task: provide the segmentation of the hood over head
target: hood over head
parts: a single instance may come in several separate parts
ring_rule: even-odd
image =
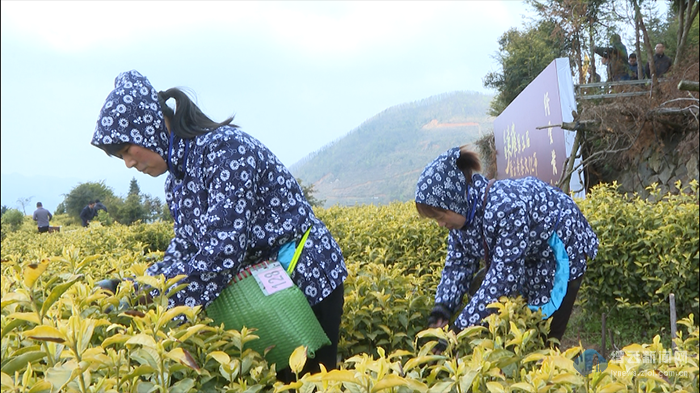
[[[443,153],[426,166],[420,176],[416,187],[415,202],[452,211],[466,217],[468,213],[469,204],[467,198],[467,186],[466,179],[463,173],[457,166],[457,160],[460,155],[460,147],[455,147]]]
[[[169,135],[165,126],[163,114],[158,99],[158,92],[145,77],[135,70],[122,72],[115,78],[114,89],[108,96],[101,110],[92,139],[91,144],[102,149],[108,154],[113,155],[119,146],[128,143],[141,146],[155,152],[168,163]]]

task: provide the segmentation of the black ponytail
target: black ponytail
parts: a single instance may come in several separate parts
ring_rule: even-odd
[[[481,166],[480,161],[477,153],[468,150],[466,145],[460,147],[460,156],[456,162],[457,166],[463,173],[466,179],[467,184],[470,184],[472,180],[472,176],[475,171],[481,171]]]
[[[171,132],[180,137],[185,139],[208,133],[222,126],[227,125],[237,128],[236,124],[232,124],[233,116],[219,123],[215,122],[203,113],[184,91],[178,88],[172,88],[165,91],[158,92],[158,100],[164,115],[170,119]],[[176,109],[174,110],[166,104],[167,100],[173,98],[176,102]]]

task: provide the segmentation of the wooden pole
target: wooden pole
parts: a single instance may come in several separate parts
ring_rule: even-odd
[[[612,329],[608,329],[609,339],[610,339],[611,351],[616,351],[617,349],[615,345],[614,334],[613,330]]]
[[[689,91],[699,91],[700,82],[689,81],[687,80],[681,80],[678,85],[678,89],[680,90]]]
[[[671,335],[672,342],[671,346],[673,352],[675,352],[676,346],[675,342],[673,341],[677,336],[676,316],[675,295],[672,293],[669,294],[670,312]]]
[[[602,352],[602,356],[607,359],[606,354],[606,314],[602,312],[602,344],[601,348]]]
[[[574,164],[579,147],[580,143],[581,136],[582,130],[575,131],[576,132],[570,156],[567,158],[566,165],[565,169],[559,181],[559,186],[562,191],[567,194],[570,192],[571,188],[570,184],[573,171]]]

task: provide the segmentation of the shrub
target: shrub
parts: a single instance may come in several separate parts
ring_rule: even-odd
[[[676,186],[681,193],[660,195],[655,185],[650,187],[650,199],[643,199],[636,195],[629,197],[617,192],[617,185],[600,185],[593,189],[586,199],[577,202],[601,241],[597,258],[589,263],[579,297],[579,301],[590,318],[598,318],[603,311],[610,316],[610,320],[619,322],[617,329],[624,329],[628,319],[635,319],[635,325],[643,330],[658,331],[669,325],[668,294],[675,293],[678,315],[698,314],[699,259],[698,194],[698,184],[696,180],[683,190],[679,182]]]
[[[2,347],[2,391],[124,392],[129,391],[209,392],[286,390],[340,392],[393,390],[397,392],[456,391],[698,391],[698,329],[692,315],[678,322],[687,329],[674,343],[687,357],[678,361],[647,364],[633,363],[635,353],[666,354],[659,337],[650,344],[633,344],[624,348],[619,360],[611,361],[610,369],[582,376],[573,367],[572,359],[582,350],[578,346],[562,352],[546,348],[543,338],[549,323],[525,307],[522,299],[502,299],[482,326],[469,328],[457,334],[439,329],[424,329],[445,255],[445,230],[417,217],[412,203],[398,203],[385,206],[322,209],[317,212],[341,244],[350,274],[345,286],[345,305],[339,349],[343,369],[303,376],[293,385],[283,386],[275,380],[276,369],[245,345],[256,338],[254,330],[224,331],[196,309],[164,307],[176,288],[147,305],[139,302],[141,294],[130,281],[123,281],[114,294],[97,288],[94,282],[109,277],[127,277],[163,290],[174,282],[142,275],[150,262],[161,256],[172,235],[171,223],[102,226],[99,222],[48,235],[22,230],[10,233],[2,240]],[[607,307],[625,309],[613,291],[634,291],[615,280],[608,282],[611,269],[632,282],[646,283],[639,298],[628,297],[630,303],[651,296],[657,307],[646,310],[652,320],[661,314],[666,289],[684,297],[697,295],[697,270],[694,282],[685,269],[697,269],[697,186],[690,195],[666,196],[655,203],[634,199],[628,200],[614,192],[614,186],[597,188],[585,201],[578,201],[602,241],[599,257],[591,264],[580,297],[591,314]],[[645,263],[659,260],[662,252],[689,263],[668,263],[681,278],[656,270],[644,273]],[[660,290],[639,274],[657,274],[673,286]],[[305,360],[304,351],[298,351],[291,363],[298,371]],[[443,354],[432,353],[439,338],[448,344]],[[687,242],[696,249],[685,260]],[[600,294],[602,306],[594,307]],[[627,311],[642,312],[637,308],[627,307]],[[601,279],[604,286],[593,287]]]
[[[2,216],[1,220],[2,232],[2,240],[6,237],[7,233],[14,232],[18,230],[21,227],[25,217],[23,213],[16,209],[8,209]]]

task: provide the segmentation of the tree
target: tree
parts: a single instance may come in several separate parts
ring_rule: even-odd
[[[140,188],[137,181],[135,177],[131,180],[129,188],[128,195],[139,195],[140,193]]]
[[[18,198],[17,201],[21,207],[23,212],[25,216],[26,214],[26,206],[28,206],[33,198],[33,196],[30,197]]]
[[[116,198],[111,188],[107,187],[102,180],[100,183],[92,182],[80,183],[67,194],[65,196],[63,203],[66,212],[72,217],[79,217],[81,210],[92,200],[99,199],[105,202]]]
[[[678,23],[677,41],[676,42],[677,46],[673,64],[676,68],[685,53],[687,43],[692,30],[696,36],[698,32],[697,25],[694,23],[698,14],[698,3],[694,0],[675,0],[673,3],[673,7],[677,9]]]
[[[138,194],[129,194],[118,212],[119,214],[115,218],[118,222],[125,225],[129,225],[137,221],[147,221],[148,216],[146,207],[142,203],[142,197]]]
[[[501,66],[501,72],[488,73],[484,79],[484,86],[496,89],[498,93],[490,104],[490,115],[499,116],[505,109],[537,76],[541,72],[557,57],[562,57],[566,52],[565,42],[560,35],[554,33],[555,26],[552,22],[542,21],[522,32],[513,28],[504,33],[499,40],[499,51],[495,57]]]
[[[527,4],[533,7],[539,16],[541,21],[546,21],[554,26],[553,33],[558,36],[564,44],[565,52],[568,56],[571,64],[578,75],[579,83],[585,83],[586,72],[585,65],[585,52],[593,60],[593,40],[597,26],[601,24],[610,26],[620,19],[614,11],[614,0],[526,0]],[[592,62],[592,73],[595,73],[595,62]]]
[[[323,207],[325,200],[320,200],[316,198],[314,194],[316,193],[315,189],[313,184],[307,186],[303,185],[302,180],[299,178],[296,179],[300,186],[302,190],[304,196],[308,203],[313,207]]]
[[[161,209],[157,217],[157,219],[159,219],[166,222],[172,222],[174,221],[167,203],[162,203]]]
[[[67,213],[66,212],[65,202],[61,202],[57,207],[54,213],[54,215],[63,214]]]
[[[655,72],[654,73],[655,68],[654,53],[647,29],[645,24],[643,18],[640,5],[641,0],[631,0],[633,6],[635,10],[635,14],[636,28],[641,30],[643,34],[644,40],[644,45],[646,50],[648,63],[652,78],[652,86],[658,89],[657,76]],[[638,67],[642,67],[641,63]]]
[[[161,215],[163,211],[163,205],[161,201],[158,197],[152,197],[149,195],[143,195],[143,204],[145,212],[145,217],[144,221],[151,222],[162,219]]]
[[[58,207],[56,213],[66,212],[71,216],[77,218],[82,210],[91,200],[99,199],[109,208],[109,213],[101,212],[97,219],[107,225],[113,220],[125,225],[129,225],[137,221],[148,222],[164,218],[169,220],[167,212],[167,207],[163,208],[162,202],[157,198],[141,194],[137,180],[132,178],[126,199],[114,195],[113,191],[102,182],[96,183],[92,182],[82,183],[72,189]]]
[[[149,221],[149,212],[150,208],[145,204],[145,199],[151,197],[142,195],[140,192],[140,188],[136,179],[132,178],[130,182],[128,194],[125,199],[120,198],[116,198],[110,201],[109,210],[110,216],[116,221],[124,225],[129,225],[135,222],[140,221],[145,222]]]

